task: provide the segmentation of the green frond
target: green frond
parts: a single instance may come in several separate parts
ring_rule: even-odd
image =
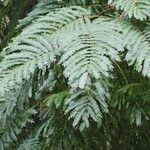
[[[43,71],[42,71],[40,70],[38,74],[38,78],[34,80],[33,82],[35,82],[35,80],[38,80],[36,84],[34,84],[36,90],[33,92],[35,92],[34,94],[34,98],[37,100],[41,100],[42,98],[45,94],[46,93],[52,91],[56,83],[56,78],[54,76],[54,72],[52,70],[48,70],[50,71],[48,72],[47,71],[47,68],[46,69],[44,72],[46,72],[48,73],[44,74],[42,76]]]
[[[22,0],[18,2],[17,0],[0,0],[0,40],[2,52],[0,54],[0,150],[82,150],[135,149],[148,150],[149,146],[150,92],[150,86],[149,82],[150,72],[150,26],[149,22],[150,12],[149,8],[150,4],[150,0],[36,0]],[[10,40],[12,36],[13,38],[6,48],[2,49]],[[15,29],[16,24],[21,17],[18,25]]]
[[[125,16],[127,15],[130,18],[134,16],[135,18],[140,20],[144,20],[150,17],[150,10],[149,5],[150,7],[150,1],[148,0],[109,0],[108,3],[109,4],[111,4],[115,6],[117,8],[115,9],[122,10]]]
[[[89,19],[85,18],[85,19],[86,20],[82,19],[77,20],[66,33],[72,35],[70,36],[66,36],[66,38],[64,39],[60,38],[59,41],[61,41],[63,46],[62,50],[64,53],[61,58],[60,63],[62,63],[64,67],[64,72],[65,76],[69,78],[69,84],[73,87],[77,87],[84,88],[86,84],[90,84],[92,78],[98,79],[102,76],[106,77],[111,77],[110,72],[112,71],[113,67],[111,63],[111,60],[119,60],[119,54],[118,56],[119,51],[123,50],[123,45],[122,36],[119,32],[118,28],[115,24],[107,22],[107,21],[99,19],[92,23],[91,23]]]
[[[68,76],[69,83],[71,87],[77,89],[78,87],[81,89],[85,89],[89,87],[93,84],[93,80],[99,80],[96,85],[99,89],[99,93],[100,97],[96,97],[97,93],[96,95],[90,94],[79,91],[80,94],[75,96],[71,94],[71,97],[67,105],[69,105],[66,112],[70,112],[72,109],[72,114],[70,118],[74,118],[74,122],[73,125],[76,126],[79,122],[81,118],[84,122],[83,128],[89,126],[88,120],[90,116],[96,121],[99,122],[102,117],[101,109],[100,105],[96,104],[98,100],[103,100],[101,102],[105,103],[105,98],[109,95],[108,90],[109,84],[109,80],[112,76],[110,72],[113,70],[113,65],[112,67],[111,61],[119,61],[119,51],[123,50],[124,47],[122,39],[122,35],[119,32],[119,28],[115,23],[107,21],[107,19],[98,19],[92,22],[87,18],[83,18],[85,19],[80,19],[75,22],[69,27],[67,27],[67,32],[63,33],[63,36],[67,34],[72,36],[68,36],[64,39],[60,38],[57,40],[63,43],[59,44],[65,47],[61,49],[64,53],[61,58],[60,63],[62,63],[64,67],[64,73],[67,78]],[[96,105],[97,109],[93,108],[92,109],[93,103]],[[77,97],[83,94],[85,95],[79,99]],[[97,112],[92,112],[93,109]],[[74,104],[72,101],[75,99]],[[78,99],[79,102],[75,101]],[[80,107],[83,106],[83,108]]]
[[[124,77],[120,77],[119,74],[117,74],[119,77],[113,80],[115,80],[113,87],[114,86],[113,90],[111,92],[111,96],[109,102],[108,102],[110,107],[115,108],[116,111],[121,112],[123,113],[125,120],[127,120],[130,125],[134,125],[141,126],[145,123],[144,122],[149,120],[150,115],[149,106],[150,108],[149,101],[150,103],[149,94],[150,84],[147,79],[148,78],[141,78],[141,75],[136,71],[132,71],[133,67],[130,67],[126,68],[127,64],[125,65],[121,65],[122,68],[121,68],[128,81],[127,82],[121,81],[125,78]],[[123,74],[121,73],[120,73],[121,75]]]
[[[138,29],[137,29],[132,25],[130,23],[124,22],[119,22],[125,40],[125,44],[128,51],[126,56],[125,59],[125,60],[129,62],[129,65],[133,65],[134,64],[136,68],[140,73],[141,71],[143,75],[146,76],[150,77],[150,44],[143,32]]]
[[[13,42],[6,47],[4,51],[9,52],[15,51],[16,50],[16,46],[23,42],[23,41],[31,38],[32,39],[37,38],[36,34],[42,34],[43,36],[48,34],[53,34],[55,33],[66,25],[67,25],[75,20],[76,20],[81,17],[85,15],[89,15],[89,12],[81,7],[79,7],[73,6],[75,7],[65,8],[61,8],[57,13],[51,12],[46,15],[43,17],[38,19],[30,25],[26,27],[22,30],[22,33],[15,38],[14,38]],[[31,41],[26,41],[29,42]],[[25,43],[26,45],[26,42]]]
[[[108,91],[107,86],[104,88],[101,80],[95,82],[95,86],[84,90],[73,91],[71,92],[69,97],[67,98],[66,99],[65,105],[66,105],[65,113],[68,114],[69,114],[69,119],[73,119],[73,125],[74,127],[78,125],[81,131],[86,127],[88,128],[90,125],[90,118],[92,118],[92,119],[100,124],[101,124],[103,113],[107,113],[108,111],[106,100],[109,96],[107,93]],[[106,84],[105,82],[104,84]]]
[[[67,118],[64,116],[62,111],[54,106],[54,105],[53,101],[50,105],[49,103],[48,106],[46,110],[45,110],[40,114],[42,123],[40,127],[38,128],[37,133],[35,136],[37,139],[38,137],[40,142],[41,140],[41,144],[44,144],[44,147],[49,149],[56,150],[63,150],[63,147],[68,148],[66,149],[71,150],[71,148],[74,142],[75,135],[71,132],[70,131],[74,129],[70,126],[72,125],[68,125]],[[71,130],[69,131],[68,132],[68,127]],[[63,144],[64,146],[61,145]]]
[[[29,24],[34,21],[35,22],[36,20],[44,15],[45,15],[51,12],[57,11],[61,8],[61,4],[58,4],[60,3],[56,0],[40,0],[38,4],[37,4],[33,10],[33,11],[30,12],[27,17],[19,21],[19,23],[18,28],[23,27]]]
[[[56,94],[53,94],[43,101],[45,102],[47,106],[53,105],[54,104],[57,109],[62,105],[63,102],[64,104],[64,101],[68,94],[68,91],[64,91]]]
[[[17,138],[18,134],[20,134],[22,131],[25,126],[26,128],[27,123],[33,123],[33,119],[32,121],[31,116],[37,113],[34,109],[30,108],[32,109],[28,109],[23,112],[20,112],[20,113],[17,120],[14,120],[14,118],[10,118],[7,123],[8,124],[3,127],[1,126],[2,127],[0,131],[0,149],[3,150],[4,150],[9,147],[12,142],[18,140]]]
[[[32,139],[28,139],[26,140],[21,144],[20,145],[18,149],[16,150],[32,150],[37,149],[35,150],[40,150],[41,148],[39,144],[39,139],[33,138]]]
[[[11,104],[12,109],[8,109],[10,113],[11,112],[16,104],[15,104],[18,98],[17,97],[13,95],[13,93],[19,91],[23,86],[24,88],[23,83],[27,82],[31,82],[32,84],[32,77],[34,76],[35,72],[37,69],[45,71],[46,69],[44,68],[50,67],[51,63],[55,61],[55,57],[58,51],[54,51],[54,47],[52,42],[49,38],[43,34],[45,33],[43,29],[51,34],[55,32],[70,22],[85,14],[86,12],[85,10],[79,7],[73,7],[71,8],[65,8],[67,9],[62,8],[60,11],[55,14],[49,14],[44,17],[37,20],[36,24],[33,23],[33,25],[23,29],[22,33],[16,37],[12,43],[5,49],[4,53],[6,53],[4,58],[0,65],[0,97],[4,97],[6,104],[12,102],[10,100],[12,97],[6,93],[9,91],[10,93],[13,91],[12,95],[14,100],[13,101],[13,105]],[[47,26],[40,25],[44,22],[47,22]],[[40,33],[44,33],[41,35],[35,36]],[[39,23],[39,26],[36,25]],[[57,15],[57,19],[55,18]]]

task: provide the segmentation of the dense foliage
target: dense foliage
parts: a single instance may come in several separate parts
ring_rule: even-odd
[[[34,1],[18,0],[0,0],[0,41],[1,45],[0,62],[0,150],[112,150],[149,150],[150,146],[150,131],[149,127],[150,107],[150,0],[44,0]]]

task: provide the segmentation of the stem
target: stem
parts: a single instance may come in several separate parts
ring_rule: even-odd
[[[119,65],[115,60],[114,62],[120,71],[122,75],[126,82],[126,84],[130,84],[129,83],[123,71]]]

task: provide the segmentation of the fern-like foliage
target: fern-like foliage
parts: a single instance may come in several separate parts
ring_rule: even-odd
[[[149,35],[144,35],[143,32],[138,29],[137,29],[130,24],[131,23],[124,22],[120,23],[125,40],[126,46],[125,46],[128,50],[125,60],[127,60],[131,66],[132,65],[135,64],[136,68],[139,72],[142,72],[145,77],[147,75],[149,78],[150,76],[150,44],[146,37]],[[148,33],[149,32],[145,33],[148,34]]]
[[[74,94],[70,94],[72,95],[68,98],[67,99],[65,103],[66,107],[65,113],[69,113],[70,115],[69,117],[70,119],[73,118],[73,125],[74,127],[78,125],[80,125],[79,127],[81,131],[86,127],[88,128],[90,125],[90,118],[92,118],[92,119],[100,124],[101,124],[102,119],[103,115],[103,113],[107,113],[108,111],[108,106],[106,102],[104,96],[106,95],[100,95],[100,93],[98,93],[98,90],[105,90],[102,86],[101,88],[98,82],[97,82],[95,86],[96,86],[96,91],[95,88],[91,89],[88,89],[80,91],[73,91]]]
[[[67,22],[64,21],[71,21],[74,19],[76,19],[76,15],[80,15],[80,10],[75,8],[69,8],[64,11],[64,9],[63,9],[57,14],[50,14],[46,16],[43,18],[39,19],[39,25],[38,27],[36,23],[34,27],[34,25],[24,29],[22,33],[17,37],[14,39],[13,43],[6,48],[6,55],[0,67],[1,76],[0,80],[1,84],[0,87],[1,97],[5,97],[5,103],[13,102],[8,100],[14,97],[14,104],[9,106],[13,107],[12,108],[8,108],[8,114],[10,114],[14,107],[18,96],[13,94],[15,92],[13,91],[18,91],[18,88],[23,89],[20,87],[24,87],[23,83],[27,81],[31,82],[33,76],[37,68],[41,69],[42,70],[46,70],[46,67],[49,67],[51,63],[48,63],[55,61],[55,54],[54,49],[52,43],[44,36],[46,35],[37,35],[39,34],[45,30],[51,34],[61,28],[60,24],[61,23],[63,27]],[[59,22],[53,20],[55,15],[60,17]],[[50,24],[44,27],[42,26],[43,22],[44,21],[49,22]],[[10,91],[11,95],[6,94],[9,90]],[[67,17],[62,16],[63,13],[65,13]],[[72,14],[69,18],[69,13],[73,13]],[[83,11],[81,8],[81,15]],[[9,105],[8,103],[5,107]],[[40,39],[37,38],[39,37]]]
[[[26,140],[25,139],[24,143],[23,143],[19,146],[18,150],[26,150],[33,149],[40,150],[41,148],[39,145],[39,140],[35,138],[30,139],[30,138]]]
[[[129,18],[133,17],[133,15],[136,19],[143,20],[150,16],[150,11],[149,7],[150,5],[150,1],[148,0],[109,0],[108,3],[111,4],[111,3],[117,8],[115,9],[123,10],[123,11],[126,16],[127,14]]]
[[[37,113],[35,110],[30,108],[30,109],[25,110],[25,112],[20,112],[20,113],[17,120],[14,120],[14,118],[11,118],[10,117],[11,121],[7,122],[8,124],[4,126],[3,127],[1,123],[0,139],[0,149],[3,150],[6,148],[9,148],[10,144],[11,143],[17,140],[17,136],[22,132],[23,128],[27,126],[28,123],[33,123],[33,118],[32,120],[31,116]]]
[[[36,23],[35,26],[28,26],[30,27],[24,29],[20,35],[14,39],[13,43],[7,47],[4,53],[6,53],[5,57],[2,62],[0,68],[1,75],[0,80],[1,84],[0,85],[0,98],[1,103],[0,104],[2,109],[0,110],[2,119],[5,121],[9,115],[14,112],[16,105],[20,104],[22,105],[25,101],[25,99],[27,99],[32,96],[32,86],[34,75],[37,69],[43,70],[42,71],[44,75],[47,67],[48,69],[52,63],[48,63],[50,62],[54,62],[55,60],[55,56],[54,47],[52,43],[46,38],[46,35],[39,35],[37,34],[44,33],[42,30],[47,30],[51,35],[54,31],[55,32],[65,25],[66,24],[72,21],[77,17],[84,14],[85,9],[76,9],[76,7],[72,7],[74,8],[63,9],[57,14],[49,14],[43,18],[39,19],[39,25],[38,27]],[[49,19],[49,28],[45,27],[42,26],[43,21],[48,21]],[[55,15],[59,17],[60,17],[59,22],[58,22],[54,18]],[[62,14],[66,14],[66,18]],[[36,35],[41,38],[39,40]],[[34,27],[33,32],[30,32]],[[35,30],[36,27],[39,30]],[[24,95],[20,95],[20,91],[22,94]],[[71,17],[70,13],[72,13]],[[60,23],[62,24],[60,27]],[[20,37],[24,37],[23,39]],[[21,107],[18,109],[22,109]]]
[[[147,132],[145,136],[139,130],[139,125],[144,131],[147,127],[147,122],[149,119],[149,91],[150,63],[150,41],[149,22],[141,22],[150,17],[149,0],[138,0],[134,1],[111,0],[107,1],[89,0],[39,0],[37,5],[33,9],[25,18],[19,21],[17,30],[19,30],[18,34],[1,53],[2,58],[0,64],[0,150],[14,149],[23,150],[43,149],[60,150],[109,149],[120,149],[121,147],[129,149],[136,149],[144,136],[147,142]],[[147,143],[143,142],[144,148],[147,149]],[[115,7],[121,11],[115,11]],[[129,17],[121,17],[124,15]]]
[[[119,32],[119,30],[116,25],[112,23],[112,24],[104,20],[97,20],[96,19],[94,23],[91,23],[89,19],[84,19],[86,20],[78,20],[73,27],[70,28],[73,28],[68,30],[73,34],[73,40],[71,37],[64,39],[67,40],[67,46],[63,49],[64,53],[61,58],[60,62],[62,62],[64,67],[65,67],[64,74],[69,78],[69,82],[71,86],[76,88],[77,87],[84,88],[86,84],[90,83],[92,78],[98,79],[103,76],[107,78],[108,77],[110,77],[109,71],[111,71],[112,67],[110,59],[113,60],[119,60],[118,51],[124,50],[123,49],[123,45],[122,36]],[[66,43],[61,38],[60,40],[61,42]],[[75,30],[75,34],[71,31]],[[72,41],[69,43],[70,39]],[[120,41],[119,43],[117,42]]]
[[[57,2],[59,1],[53,0],[48,0],[50,1],[44,0],[40,0],[39,2],[35,7],[33,11],[29,13],[27,17],[19,21],[19,23],[18,27],[22,27],[26,25],[31,23],[33,21],[43,16],[44,15],[49,14],[47,13],[53,12],[60,8],[61,6],[62,5]]]

